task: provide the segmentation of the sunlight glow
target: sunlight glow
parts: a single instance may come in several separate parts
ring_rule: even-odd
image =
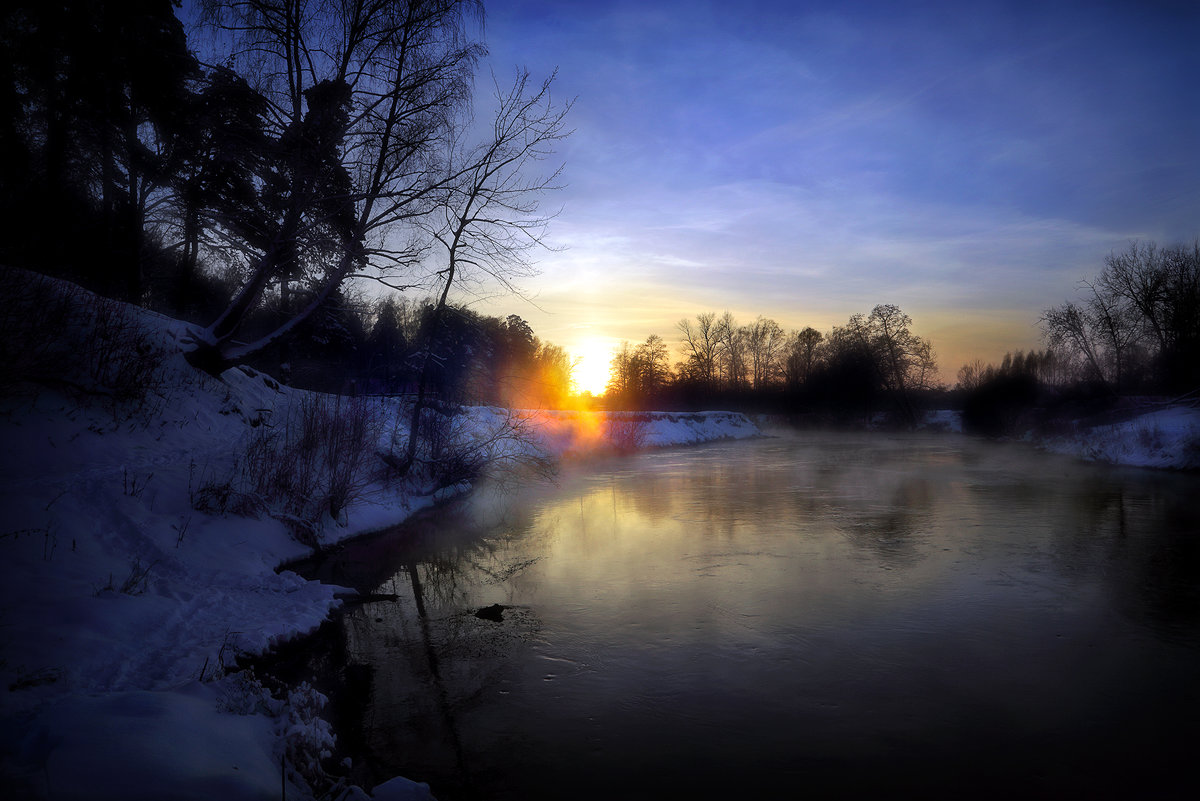
[[[578,392],[589,392],[595,395],[602,395],[609,378],[609,368],[612,357],[612,347],[606,340],[585,340],[581,345],[571,348],[571,353],[580,359],[573,373],[573,381]]]

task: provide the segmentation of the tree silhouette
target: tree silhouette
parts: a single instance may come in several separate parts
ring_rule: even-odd
[[[80,267],[91,286],[139,302],[144,298],[145,232],[148,214],[171,177],[188,117],[189,82],[198,69],[171,0],[93,0],[68,4],[19,1],[7,4],[0,18],[0,77],[7,120],[0,128],[0,147],[3,151],[4,217],[29,245],[5,245],[16,260],[45,264],[57,258],[78,259],[63,241],[57,221],[61,212],[73,216],[95,242],[87,265]]]
[[[459,114],[469,98],[470,80],[482,48],[465,36],[468,19],[481,13],[479,3],[462,0],[399,3],[378,1],[349,4],[300,0],[214,0],[206,4],[207,20],[233,42],[232,60],[245,74],[253,74],[268,104],[269,131],[278,155],[272,174],[261,185],[264,205],[274,211],[266,243],[256,247],[249,278],[211,325],[192,332],[190,362],[214,374],[290,335],[353,275],[370,276],[397,286],[419,259],[421,248],[401,226],[430,211],[448,178],[440,160],[444,145],[464,124]],[[303,296],[277,328],[250,342],[238,343],[234,335],[271,283],[303,278]]]

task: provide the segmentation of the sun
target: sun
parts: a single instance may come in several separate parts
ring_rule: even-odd
[[[572,354],[580,360],[573,372],[573,379],[577,392],[589,392],[594,395],[603,394],[609,378],[609,370],[612,357],[612,345],[604,340],[595,339],[586,341],[571,349]]]

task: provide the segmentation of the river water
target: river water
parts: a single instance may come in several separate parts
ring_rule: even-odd
[[[1013,445],[991,445],[960,437],[806,433],[651,453],[574,467],[552,484],[475,497],[386,534],[357,542],[301,572],[374,596],[349,607],[311,662],[321,668],[318,681],[333,698],[341,742],[353,753],[358,781],[398,774],[429,783],[440,799],[1006,798],[1191,797],[1200,779],[1192,765],[1200,731],[1200,477],[1084,464]]]

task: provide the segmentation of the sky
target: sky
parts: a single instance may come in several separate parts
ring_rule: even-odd
[[[1191,243],[1200,233],[1200,5],[1188,2],[738,2],[493,0],[487,4],[484,34],[490,53],[476,88],[482,94],[523,66],[538,80],[556,71],[555,96],[574,103],[567,122],[573,133],[559,148],[566,186],[544,200],[558,214],[546,234],[551,249],[536,255],[539,275],[519,282],[526,299],[500,295],[474,302],[481,312],[522,315],[540,337],[583,357],[577,376],[583,389],[599,390],[613,348],[657,333],[675,348],[680,318],[729,310],[742,323],[764,314],[788,329],[827,329],[881,303],[897,304],[914,319],[914,331],[932,340],[945,382],[973,357],[997,362],[1006,351],[1040,346],[1038,321],[1043,309],[1073,297],[1080,280],[1102,270],[1104,257],[1136,240]]]

